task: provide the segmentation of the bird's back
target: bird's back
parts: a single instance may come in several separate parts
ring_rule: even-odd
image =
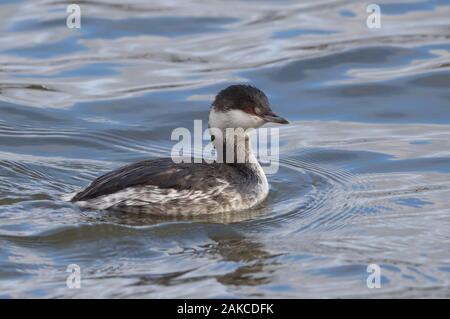
[[[267,181],[258,164],[238,164],[212,163],[175,163],[170,157],[143,161],[119,168],[96,179],[84,190],[75,195],[71,200],[85,207],[97,209],[117,208],[122,210],[143,211],[160,214],[200,214],[236,210],[250,207],[264,198],[267,194]]]

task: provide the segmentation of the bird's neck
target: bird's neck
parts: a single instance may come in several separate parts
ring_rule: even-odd
[[[250,135],[244,130],[237,129],[232,132],[227,130],[221,130],[219,135],[218,133],[214,134],[214,141],[213,141],[216,151],[217,157],[216,161],[220,163],[233,164],[248,163],[259,164],[253,152],[252,148]]]

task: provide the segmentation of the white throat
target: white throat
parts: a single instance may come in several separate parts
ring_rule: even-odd
[[[248,114],[240,110],[232,110],[224,112],[219,112],[211,108],[209,119],[210,134],[215,137],[213,141],[217,154],[217,161],[227,163],[252,163],[259,164],[254,154],[252,149],[250,133],[252,129],[260,126],[264,123],[259,117]]]

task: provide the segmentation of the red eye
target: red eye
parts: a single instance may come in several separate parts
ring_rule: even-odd
[[[251,106],[246,106],[244,109],[245,112],[251,114],[255,114],[255,109],[254,107],[250,105]]]

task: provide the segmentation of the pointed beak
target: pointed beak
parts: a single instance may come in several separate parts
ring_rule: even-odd
[[[272,112],[271,112],[269,113],[268,113],[261,115],[261,117],[264,121],[269,122],[283,124],[289,124],[289,121],[282,117]]]

